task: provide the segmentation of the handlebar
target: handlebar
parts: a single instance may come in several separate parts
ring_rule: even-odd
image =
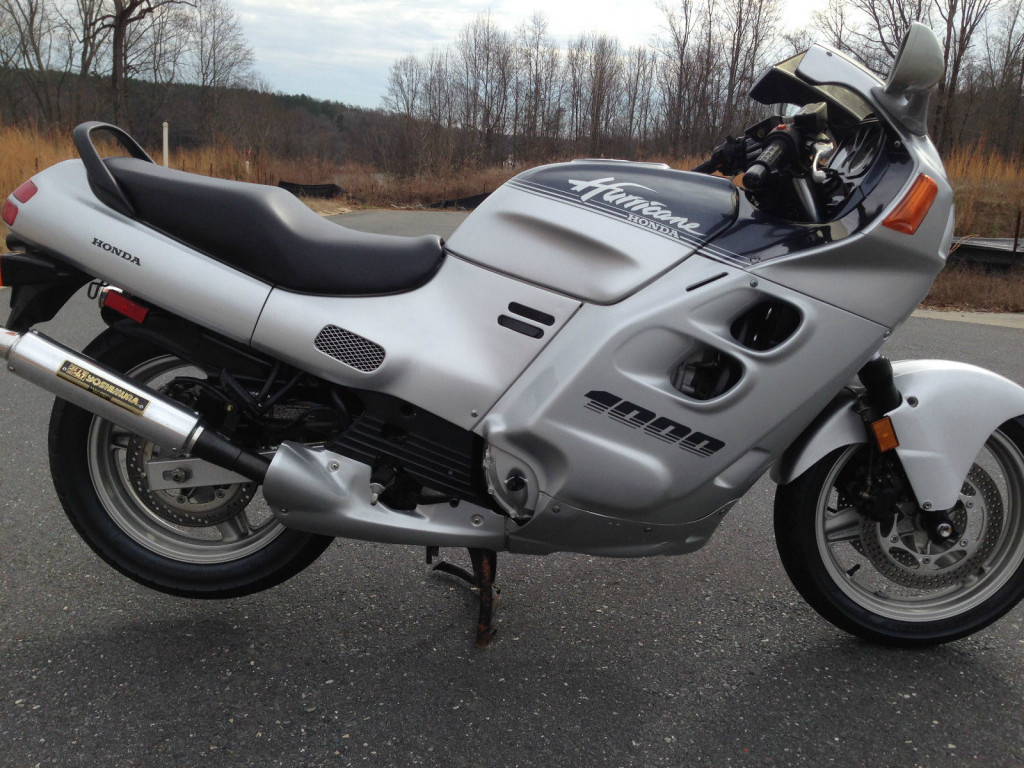
[[[767,138],[765,147],[757,158],[746,171],[743,178],[743,184],[745,188],[756,191],[762,187],[770,175],[784,165],[790,158],[793,152],[794,139],[788,132],[776,131]]]

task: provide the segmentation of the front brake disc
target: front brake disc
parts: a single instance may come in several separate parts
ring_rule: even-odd
[[[959,501],[950,514],[950,519],[959,534],[954,542],[937,544],[913,518],[897,513],[890,522],[882,523],[866,518],[862,521],[859,541],[854,542],[856,548],[868,557],[876,569],[888,579],[903,586],[924,590],[934,590],[954,585],[983,565],[998,543],[1004,522],[1004,511],[998,488],[985,470],[974,464],[962,487]]]

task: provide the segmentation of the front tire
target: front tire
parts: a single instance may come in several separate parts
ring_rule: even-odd
[[[332,538],[289,530],[276,521],[253,483],[160,490],[149,489],[145,465],[161,455],[161,447],[59,398],[52,408],[49,433],[49,455],[52,479],[65,513],[87,544],[110,565],[139,583],[162,592],[194,598],[226,598],[250,594],[281,583],[312,563],[331,544]],[[157,390],[180,376],[205,377],[204,372],[144,341],[128,338],[108,329],[83,351],[103,365]]]
[[[961,534],[954,543],[935,544],[912,516],[894,512],[893,519],[878,523],[861,516],[843,494],[841,479],[866,460],[867,446],[848,446],[826,456],[798,478],[777,490],[775,506],[775,535],[782,562],[794,586],[817,612],[840,628],[871,641],[900,646],[931,645],[958,639],[984,628],[1013,608],[1024,596],[1024,428],[1010,420],[990,436],[963,483],[959,502],[950,515]]]

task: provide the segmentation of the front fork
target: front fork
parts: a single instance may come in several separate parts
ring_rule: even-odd
[[[896,385],[892,364],[886,357],[876,353],[875,357],[863,366],[857,375],[864,388],[854,407],[867,429],[869,457],[865,482],[856,494],[854,503],[861,514],[879,522],[891,520],[896,513],[914,517],[935,543],[942,544],[957,540],[961,535],[951,516],[957,505],[947,509],[936,509],[927,501],[919,505],[895,449],[899,447],[899,439],[888,413],[898,408],[903,402],[903,396]]]

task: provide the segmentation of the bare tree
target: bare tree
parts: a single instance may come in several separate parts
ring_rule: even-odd
[[[458,70],[456,75],[460,96],[462,125],[475,134],[469,140],[483,155],[494,159],[502,155],[500,143],[505,132],[508,114],[509,88],[512,80],[513,46],[509,35],[500,29],[487,14],[482,14],[462,30],[455,46],[455,56]]]
[[[618,41],[609,35],[588,35],[587,40],[586,77],[586,94],[588,137],[588,151],[593,157],[601,156],[604,148],[603,140],[611,131],[614,115],[617,109],[621,74],[621,62]]]
[[[568,139],[577,146],[583,139],[586,133],[586,77],[587,39],[586,35],[580,35],[569,42],[566,54],[564,75],[565,79],[565,87],[564,94],[566,103]]]
[[[751,114],[746,94],[766,64],[768,56],[775,53],[781,16],[781,0],[724,0],[724,13],[719,17],[720,29],[719,36],[722,41],[725,73],[723,123],[727,126],[732,126],[739,122],[747,122]]]
[[[865,23],[857,27],[851,36],[851,42],[854,50],[864,62],[877,71],[886,72],[898,53],[900,43],[913,21],[928,23],[931,0],[852,0],[850,4],[863,15]]]
[[[547,143],[549,152],[559,131],[560,61],[559,51],[549,35],[547,18],[542,13],[535,13],[528,22],[521,26],[517,35],[518,55],[517,72],[523,104],[519,116],[519,133],[523,134],[526,154],[533,155],[543,152],[542,145]]]
[[[781,41],[783,45],[783,55],[795,55],[807,50],[816,41],[810,28],[806,27],[802,27],[797,29],[784,32],[781,36]]]
[[[184,8],[174,5],[167,5],[148,15],[129,28],[126,40],[125,75],[134,77],[133,84],[141,95],[128,118],[129,124],[138,123],[143,126],[149,126],[158,121],[171,92],[171,86],[182,79],[188,42],[189,17]]]
[[[935,0],[935,9],[944,26],[943,45],[945,64],[944,74],[939,84],[936,117],[936,144],[941,148],[948,148],[953,140],[953,126],[954,104],[957,98],[963,70],[979,25],[994,5],[995,0]]]
[[[7,52],[10,67],[17,71],[33,97],[42,119],[48,123],[61,123],[61,95],[74,58],[73,40],[66,34],[54,5],[46,0],[0,0],[0,15],[5,34],[14,50]]]
[[[638,157],[640,147],[647,141],[650,125],[652,106],[652,90],[656,56],[654,51],[642,46],[632,46],[623,59],[621,81],[620,132],[628,147],[628,153],[634,158]]]
[[[189,54],[187,67],[190,78],[200,88],[199,120],[211,140],[215,140],[221,130],[220,102],[228,88],[241,86],[251,77],[255,59],[251,48],[245,38],[237,12],[224,0],[196,0],[194,10],[188,17],[187,31]]]
[[[110,32],[103,24],[103,0],[74,0],[74,3],[65,3],[55,7],[65,34],[71,42],[72,49],[77,47],[77,76],[73,82],[73,102],[72,109],[74,121],[78,121],[94,114],[97,108],[95,103],[87,109],[83,102],[85,97],[91,90],[90,77],[105,55]]]
[[[417,58],[411,55],[394,62],[390,71],[387,88],[383,101],[384,107],[397,114],[398,118],[394,125],[394,135],[388,145],[387,171],[403,175],[413,173],[418,170],[420,136],[418,114],[421,108],[422,93],[424,89],[425,70]]]
[[[676,156],[681,151],[687,95],[691,90],[690,76],[693,68],[693,54],[690,43],[697,23],[692,0],[681,0],[676,6],[672,7],[663,2],[658,7],[665,16],[668,38],[662,42],[661,51],[662,66],[659,75],[659,79],[662,101],[664,127],[667,133],[670,152]]]
[[[119,123],[126,115],[125,84],[130,62],[132,41],[141,39],[141,35],[131,35],[136,26],[153,14],[172,5],[191,4],[188,0],[104,0],[104,7],[101,19],[103,27],[110,30],[111,46],[111,86],[114,120]]]
[[[986,49],[985,74],[987,87],[992,91],[995,121],[994,135],[999,146],[1005,154],[1017,154],[1024,151],[1024,126],[1021,119],[1024,103],[1024,0],[1015,0],[1002,8],[990,29],[986,30]]]
[[[829,0],[825,9],[811,11],[811,20],[812,28],[822,37],[822,41],[841,51],[852,53],[859,56],[858,43],[861,38],[860,27],[855,19],[857,12],[846,0]]]

